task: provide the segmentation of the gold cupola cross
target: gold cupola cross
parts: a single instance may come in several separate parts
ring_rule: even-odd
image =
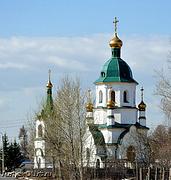
[[[119,21],[118,22],[117,18],[116,16],[113,22],[114,24],[115,35],[117,35],[117,24]]]
[[[50,68],[48,72],[49,76],[49,83],[51,80],[51,72]]]
[[[143,92],[144,90],[142,86],[141,91],[141,101],[143,101]]]

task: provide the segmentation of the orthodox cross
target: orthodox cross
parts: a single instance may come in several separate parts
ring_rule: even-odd
[[[91,91],[92,90],[88,89],[88,101],[90,104],[91,100]]]
[[[117,24],[119,21],[118,22],[117,17],[115,17],[114,21],[113,21],[115,29],[115,36],[117,33]]]
[[[49,74],[49,81],[50,83],[51,75],[51,71],[50,68],[48,72]]]
[[[144,90],[142,86],[141,91],[141,99],[143,102],[143,92]]]

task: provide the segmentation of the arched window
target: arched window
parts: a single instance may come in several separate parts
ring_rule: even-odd
[[[101,160],[97,159],[96,164],[96,168],[100,168],[100,161]]]
[[[86,148],[86,159],[89,160],[90,158],[90,149],[88,148]]]
[[[99,103],[102,103],[103,99],[103,94],[101,90],[99,92]]]
[[[127,149],[127,157],[128,161],[129,161],[133,162],[135,159],[136,154],[135,149],[133,146],[129,146]]]
[[[101,72],[101,76],[104,77],[105,77],[105,72]]]
[[[111,91],[111,101],[115,102],[115,91]]]
[[[126,91],[124,91],[123,95],[123,99],[124,103],[128,103],[128,92]]]
[[[38,127],[38,137],[42,137],[43,133],[42,125],[40,124]]]

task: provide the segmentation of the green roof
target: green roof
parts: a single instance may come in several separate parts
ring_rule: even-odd
[[[137,83],[133,78],[132,72],[128,64],[119,57],[116,57],[112,56],[104,65],[101,72],[99,79],[96,80],[95,83],[108,82],[132,82]]]
[[[53,103],[52,92],[52,88],[48,88],[47,91],[47,97],[45,111],[46,109],[47,113],[51,113],[53,110]]]
[[[92,135],[94,140],[94,144],[97,145],[101,145],[101,146],[105,145],[105,142],[104,137],[101,131],[99,130],[97,125],[93,124],[94,125],[89,125],[89,129]]]
[[[122,124],[115,122],[115,124],[113,125],[108,125],[107,127],[107,124],[98,124],[98,128],[101,129],[106,129],[104,128],[110,129],[121,128],[128,129],[133,125],[140,129],[150,129],[148,127],[144,126],[143,127],[140,123],[136,122],[135,124]]]

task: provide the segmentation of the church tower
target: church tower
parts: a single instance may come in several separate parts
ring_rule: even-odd
[[[136,154],[136,146],[134,137],[138,137],[137,136],[139,132],[146,134],[149,128],[146,125],[145,110],[146,106],[143,101],[143,95],[142,96],[142,101],[138,107],[136,107],[136,87],[138,84],[134,78],[130,67],[121,57],[121,49],[123,44],[117,33],[117,26],[118,20],[115,18],[114,22],[115,30],[113,38],[110,40],[109,45],[111,49],[111,57],[107,60],[103,66],[98,79],[94,82],[95,86],[95,104],[93,105],[89,99],[86,107],[87,111],[87,115],[86,119],[87,123],[87,135],[86,150],[91,150],[92,154],[90,156],[89,160],[85,160],[85,162],[89,162],[91,159],[91,164],[95,163],[97,167],[103,167],[107,160],[116,159],[129,159],[128,152],[134,152],[134,158],[139,158],[139,155]],[[139,117],[137,116],[139,111]]]
[[[127,124],[132,124],[136,123],[137,119],[137,110],[135,102],[136,102],[136,87],[138,83],[134,79],[131,70],[129,66],[125,61],[121,59],[121,53],[122,41],[118,38],[117,31],[117,20],[115,17],[115,32],[114,37],[110,40],[109,44],[111,48],[111,57],[104,65],[100,73],[100,77],[95,81],[96,89],[96,102],[95,109],[96,107],[95,117],[96,115],[95,121],[99,121],[94,123],[112,125],[116,123]],[[102,117],[107,113],[106,119]],[[100,115],[101,119],[96,117]]]
[[[139,123],[144,126],[146,126],[146,113],[145,115],[146,109],[146,105],[143,100],[143,94],[144,96],[143,92],[144,90],[142,86],[141,91],[141,101],[139,105],[138,104],[139,114]]]
[[[47,95],[46,104],[44,108],[41,112],[40,115],[37,116],[36,123],[36,135],[34,143],[34,153],[35,151],[34,160],[34,169],[42,169],[46,167],[45,156],[45,121],[46,118],[50,118],[50,116],[53,111],[53,106],[52,89],[53,85],[52,85],[50,77],[50,69],[49,72],[49,78],[46,88],[47,86]]]

